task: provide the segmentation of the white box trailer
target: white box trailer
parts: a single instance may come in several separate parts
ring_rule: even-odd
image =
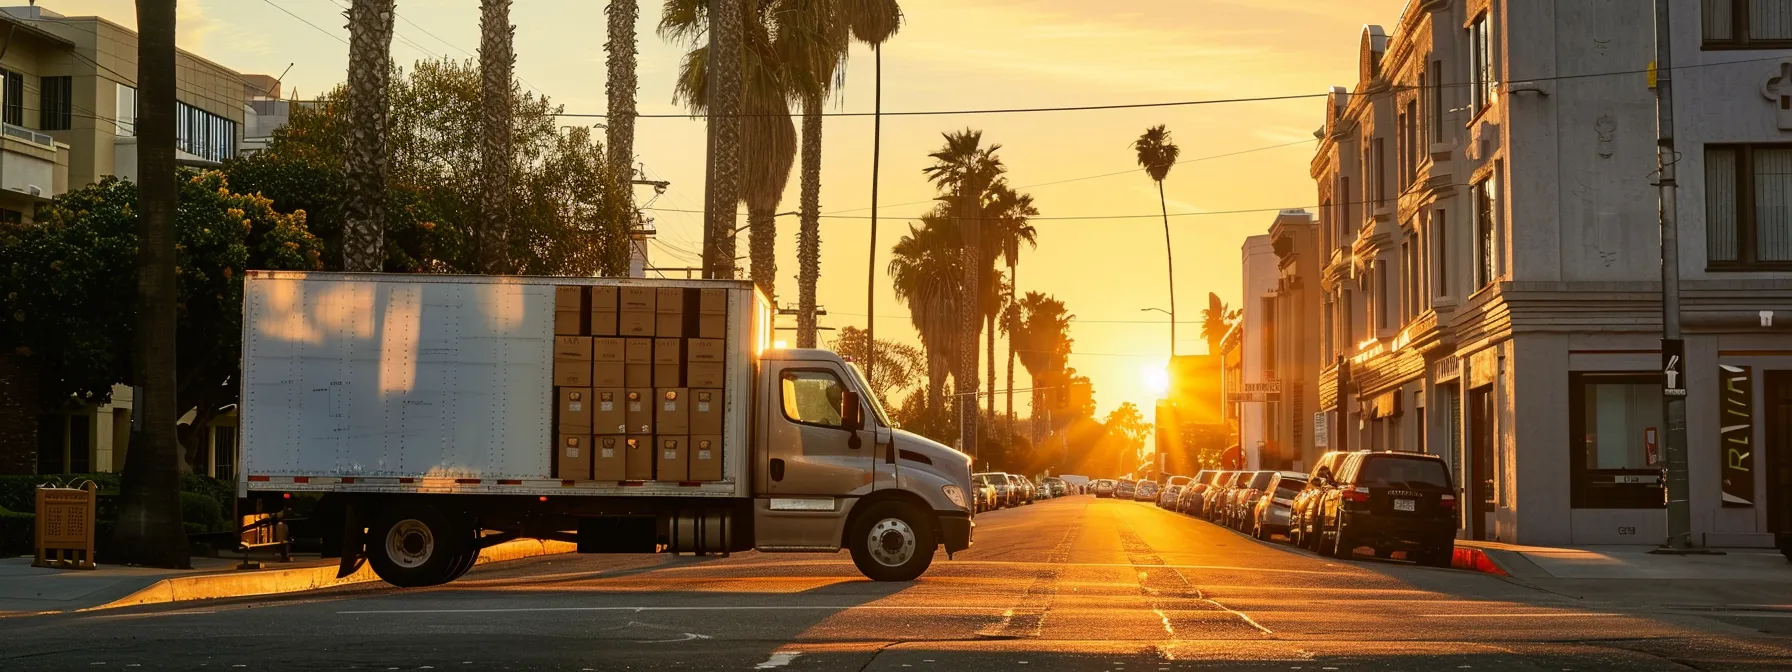
[[[265,508],[293,492],[324,492],[317,514],[329,530],[338,526],[345,573],[364,555],[383,579],[401,586],[449,582],[471,567],[481,548],[519,536],[577,541],[581,552],[852,551],[855,562],[871,578],[907,580],[924,571],[937,545],[952,553],[970,545],[969,457],[894,428],[854,366],[830,351],[771,349],[772,318],[769,304],[747,281],[405,275],[251,271],[245,280],[238,495]],[[725,289],[726,327],[722,390],[721,479],[712,481],[600,480],[556,476],[552,372],[557,286]]]

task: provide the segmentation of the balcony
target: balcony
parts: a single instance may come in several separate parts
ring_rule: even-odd
[[[67,190],[68,147],[58,145],[51,135],[10,124],[0,124],[0,190],[24,196],[31,199],[47,200]]]

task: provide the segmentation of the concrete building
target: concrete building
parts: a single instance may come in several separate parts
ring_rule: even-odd
[[[1661,291],[1654,148],[1656,117],[1648,78],[1637,71],[1654,57],[1651,3],[1518,0],[1412,0],[1391,32],[1371,25],[1360,34],[1358,82],[1332,90],[1311,172],[1319,191],[1324,372],[1318,381],[1330,448],[1428,451],[1448,458],[1464,491],[1463,536],[1529,544],[1658,544],[1663,541]],[[1792,24],[1764,2],[1674,2],[1673,29],[1680,181],[1678,208],[1694,543],[1768,546],[1774,533],[1792,527],[1792,272],[1792,102]]]
[[[1267,357],[1273,362],[1278,397],[1267,416],[1269,441],[1277,447],[1274,460],[1265,463],[1265,467],[1305,471],[1325,449],[1315,442],[1314,420],[1320,368],[1320,339],[1315,336],[1321,326],[1317,224],[1311,213],[1301,210],[1285,210],[1276,217],[1268,236],[1276,261],[1275,283],[1264,303],[1268,327],[1259,333]]]
[[[1273,344],[1276,330],[1275,291],[1279,276],[1278,261],[1268,235],[1247,237],[1242,247],[1243,290],[1238,329],[1239,380],[1227,380],[1228,399],[1238,419],[1238,441],[1247,469],[1267,469],[1285,462],[1286,445],[1279,426],[1270,420],[1281,411],[1281,386]]]

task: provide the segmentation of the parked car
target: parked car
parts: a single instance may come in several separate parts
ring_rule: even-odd
[[[1141,480],[1136,483],[1134,500],[1139,501],[1144,501],[1148,502],[1155,501],[1159,495],[1160,487],[1156,481],[1148,480]]]
[[[1031,504],[1034,500],[1036,493],[1036,489],[1030,480],[1022,476],[1014,474],[1007,474],[1008,479],[1016,486],[1017,499],[1016,504],[1021,505]]]
[[[1098,498],[1109,498],[1115,495],[1116,482],[1111,479],[1100,479],[1093,482],[1094,495]]]
[[[1166,489],[1171,486],[1186,486],[1192,481],[1191,477],[1177,475],[1175,476],[1171,476],[1165,480],[1164,485]]]
[[[1296,545],[1315,551],[1319,550],[1313,524],[1316,505],[1330,485],[1330,479],[1349,452],[1341,451],[1331,451],[1321,455],[1310,474],[1307,485],[1294,499],[1290,509],[1290,541]]]
[[[1006,474],[999,472],[986,472],[973,474],[973,479],[990,486],[995,490],[995,504],[993,508],[999,509],[1013,505],[1013,485],[1007,478]]]
[[[1131,480],[1121,479],[1116,482],[1112,497],[1119,499],[1129,500],[1133,499],[1136,493],[1135,488],[1135,482]]]
[[[1043,480],[1043,485],[1047,487],[1050,496],[1054,498],[1068,496],[1070,493],[1068,484],[1062,478],[1054,477],[1048,477]]]
[[[1166,486],[1157,499],[1157,503],[1160,508],[1171,509],[1179,500],[1181,493],[1187,486],[1182,484]]]
[[[1219,474],[1212,485],[1205,492],[1199,515],[1210,522],[1219,522],[1221,515],[1224,511],[1223,503],[1240,474],[1245,472],[1227,471]]]
[[[1198,472],[1181,494],[1175,510],[1185,513],[1198,514],[1199,510],[1199,503],[1204,496],[1205,491],[1211,486],[1216,476],[1220,473],[1216,470],[1203,470]]]
[[[1264,494],[1258,500],[1251,513],[1248,528],[1253,537],[1267,541],[1275,534],[1288,535],[1290,527],[1290,513],[1294,497],[1307,486],[1308,475],[1297,472],[1274,472],[1268,486],[1263,489]]]
[[[1333,484],[1320,502],[1316,525],[1323,552],[1338,558],[1351,558],[1357,548],[1370,546],[1378,557],[1386,557],[1397,551],[1405,551],[1408,558],[1423,565],[1449,567],[1458,525],[1457,501],[1448,466],[1436,455],[1382,452],[1350,454],[1335,473]]]
[[[1230,494],[1224,514],[1227,526],[1240,531],[1249,531],[1249,521],[1251,512],[1274,476],[1276,472],[1271,471],[1244,472]]]
[[[999,508],[999,497],[998,492],[994,484],[985,480],[973,477],[972,481],[973,509],[975,514]]]

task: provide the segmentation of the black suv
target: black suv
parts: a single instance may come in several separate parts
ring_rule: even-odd
[[[1396,550],[1407,552],[1407,558],[1424,565],[1446,567],[1451,564],[1454,540],[1458,526],[1457,502],[1447,464],[1435,455],[1381,452],[1349,454],[1335,472],[1330,489],[1323,494],[1314,523],[1322,553],[1348,559],[1358,547],[1372,546],[1377,556],[1386,557]]]

